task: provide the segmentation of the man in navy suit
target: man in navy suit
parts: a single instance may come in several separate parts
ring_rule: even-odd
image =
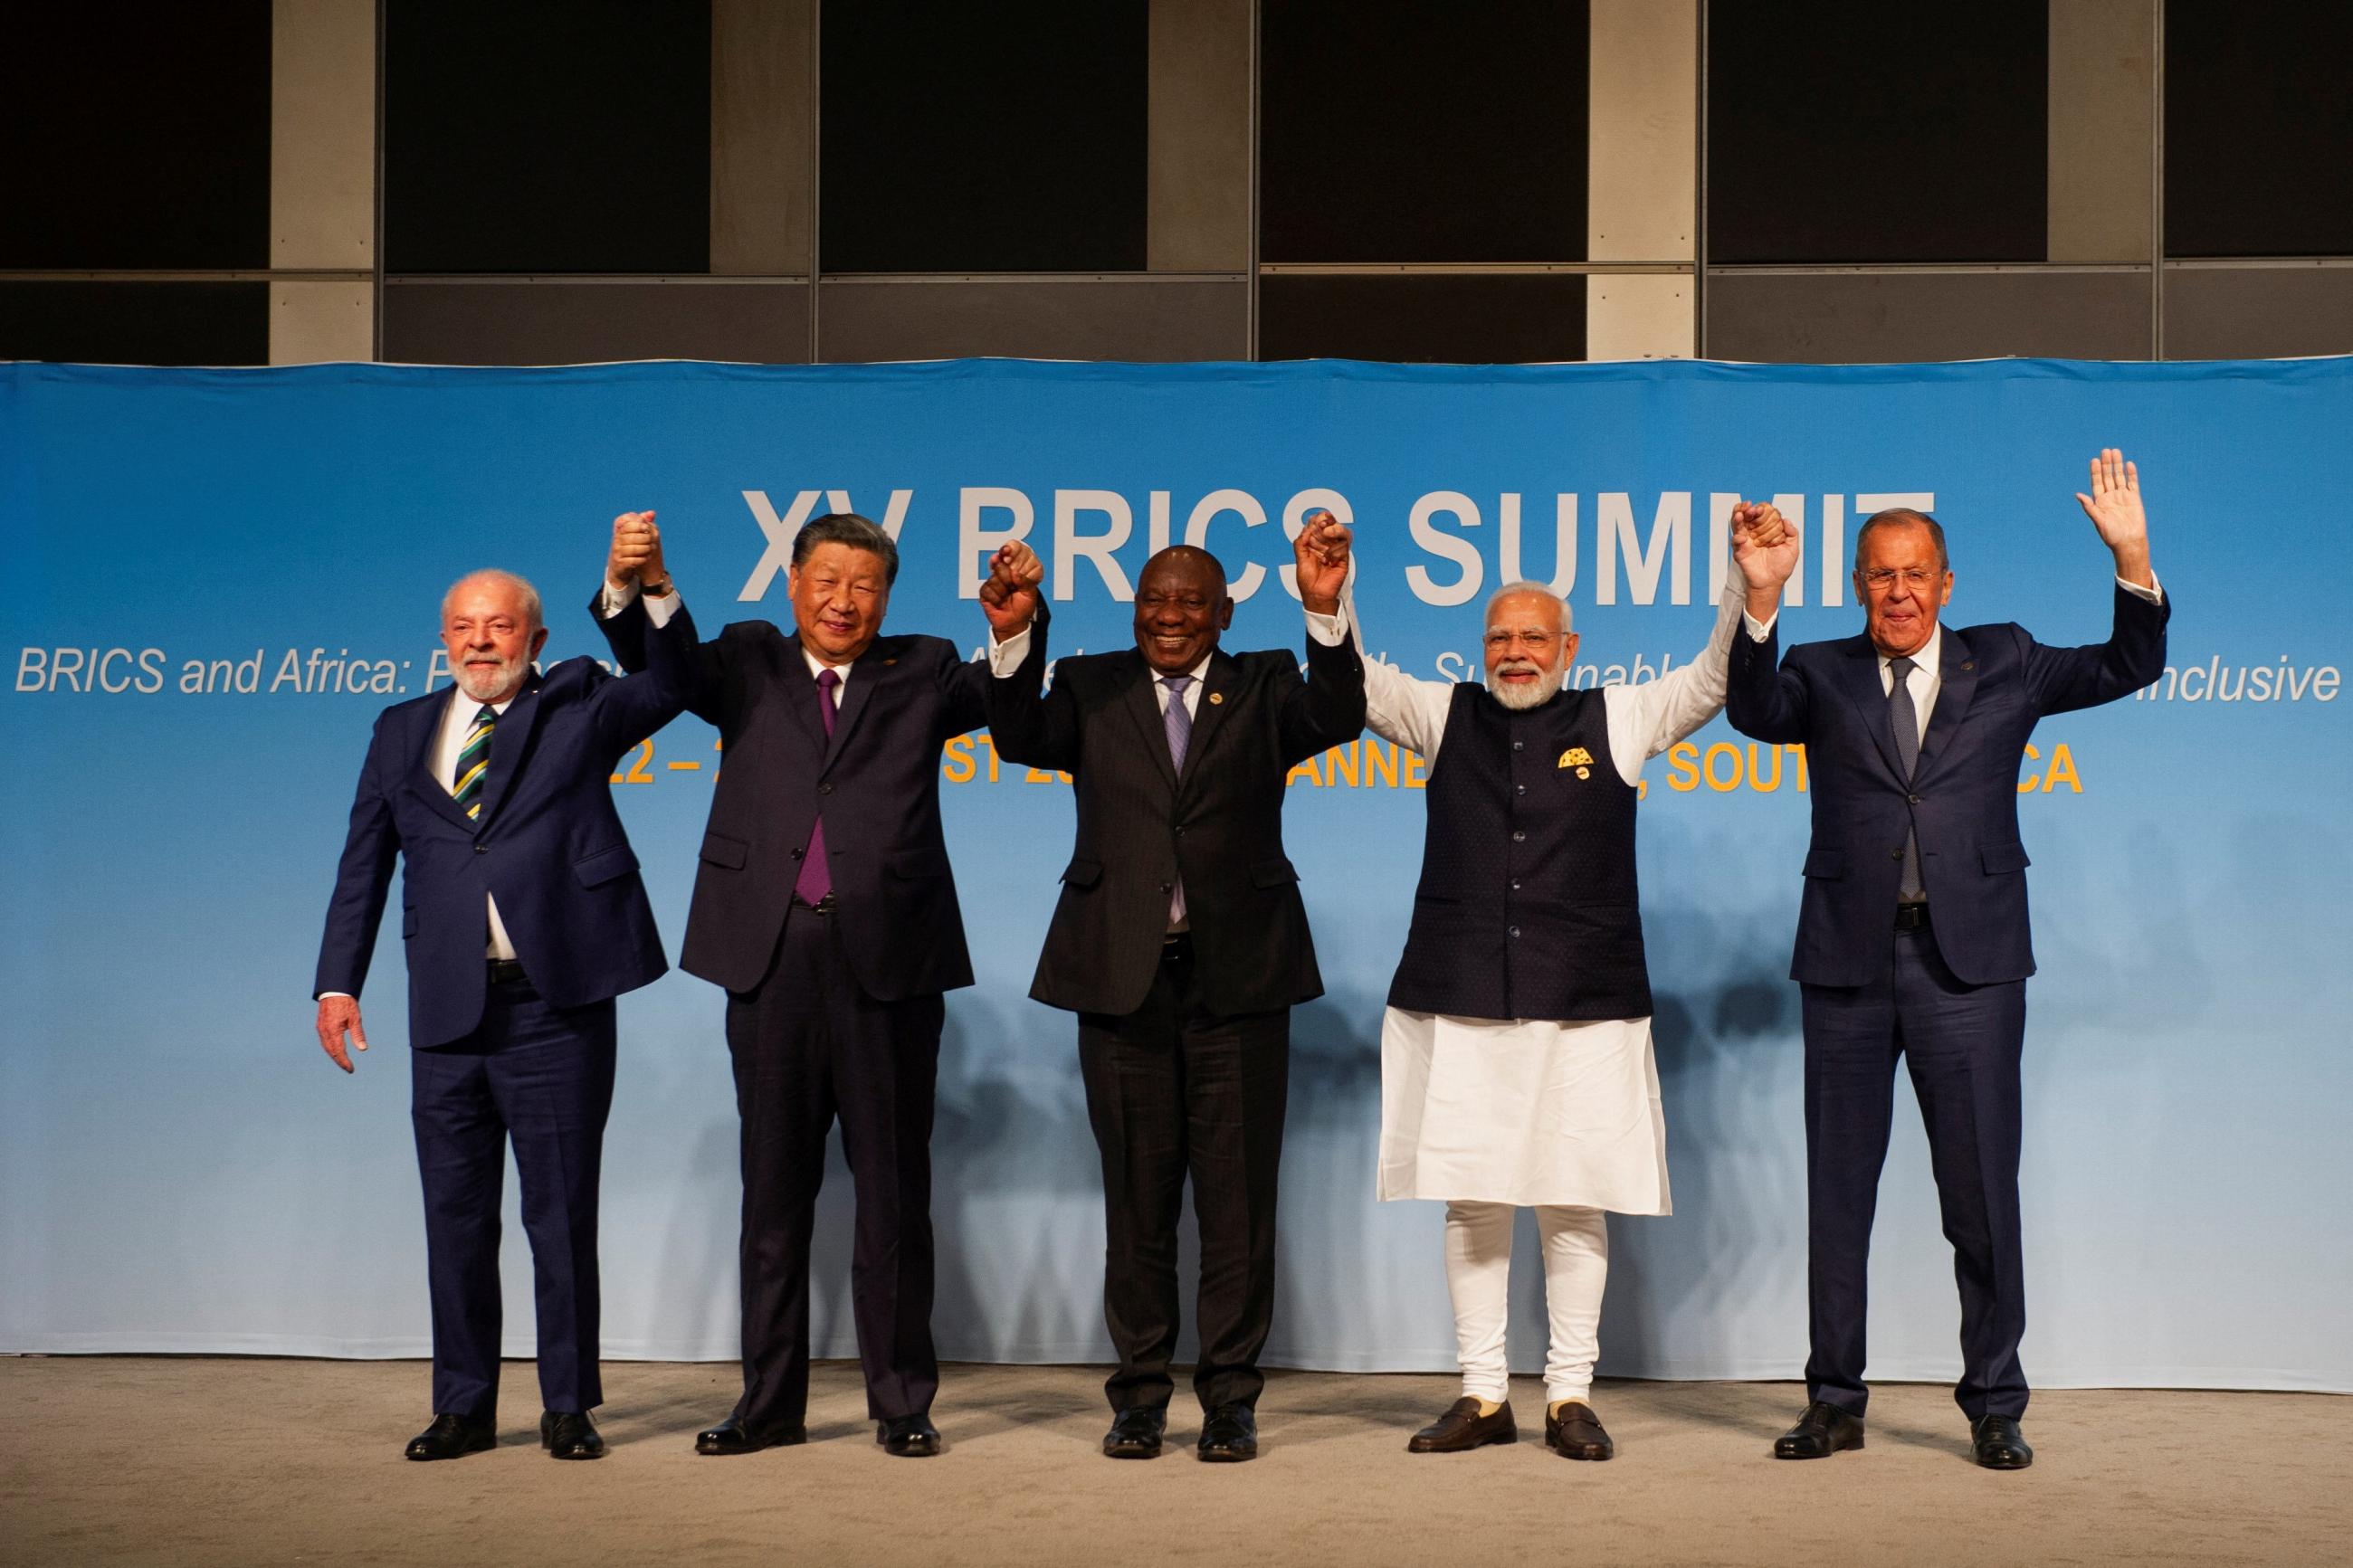
[[[738,623],[691,653],[687,705],[720,731],[725,752],[702,845],[680,966],[727,990],[726,1029],[741,1121],[743,1394],[728,1418],[697,1435],[699,1454],[738,1455],[804,1441],[809,1365],[809,1247],[828,1130],[838,1118],[857,1199],[851,1287],[858,1342],[878,1442],[893,1457],[934,1457],[942,1440],[928,1415],[939,1381],[930,1321],[934,1285],[929,1151],[944,993],[974,982],[937,799],[943,742],[981,723],[986,666],[965,662],[943,637],[880,635],[900,561],[894,540],[866,518],[844,512],[814,519],[796,535],[787,582],[795,625],[790,635],[765,620]],[[611,573],[596,606],[600,625],[623,668],[645,668],[651,651],[647,614],[628,581]]]
[[[501,1320],[498,1259],[506,1143],[513,1144],[534,1268],[543,1445],[557,1458],[594,1459],[605,1449],[588,1412],[600,1403],[596,1219],[601,1142],[615,1077],[615,996],[654,981],[667,969],[655,923],[607,780],[618,758],[681,709],[681,668],[694,627],[666,583],[649,584],[649,672],[618,679],[585,657],[537,674],[532,661],[547,639],[539,596],[522,578],[489,570],[461,578],[443,600],[443,632],[456,687],[390,706],[380,716],[363,767],[315,974],[318,1039],[338,1067],[353,1071],[346,1045],[367,1048],[359,1005],[396,858],[405,861],[402,931],[407,956],[414,1122],[425,1200],[434,1352],[432,1423],[406,1447],[409,1459],[451,1459],[494,1445]]]
[[[1863,1446],[1866,1259],[1878,1183],[1890,1132],[1894,1064],[1906,1058],[1926,1130],[1946,1234],[1955,1247],[1965,1369],[1955,1396],[1971,1424],[1974,1458],[1988,1468],[2022,1469],[2033,1457],[2019,1428],[2029,1392],[2017,1351],[2025,1325],[2018,1176],[2025,979],[2034,971],[2016,800],[2022,749],[2042,716],[2108,703],[2161,676],[2169,605],[2152,572],[2137,468],[2111,448],[2091,462],[2091,494],[2076,497],[2115,559],[2114,629],[2106,643],[2073,648],[2043,646],[2015,623],[1941,629],[1953,583],[1942,528],[1929,516],[1902,508],[1873,515],[1857,533],[1854,583],[1867,616],[1863,636],[1794,647],[1775,670],[1775,617],[1799,551],[1794,534],[1778,547],[1741,546],[1748,636],[1733,639],[1726,717],[1755,740],[1807,746],[1813,821],[1791,976],[1801,984],[1808,1143],[1810,1328],[1808,1409],[1774,1449],[1778,1458],[1815,1458]]]

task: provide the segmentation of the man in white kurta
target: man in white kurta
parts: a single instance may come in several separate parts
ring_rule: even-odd
[[[1672,1209],[1633,871],[1633,810],[1644,762],[1706,724],[1723,708],[1729,643],[1740,625],[1745,579],[1734,573],[1706,645],[1694,661],[1644,684],[1563,690],[1577,646],[1567,605],[1543,584],[1511,584],[1488,603],[1484,688],[1415,679],[1367,659],[1367,725],[1379,736],[1420,753],[1430,768],[1431,826],[1413,930],[1384,1019],[1379,1197],[1446,1201],[1446,1263],[1463,1377],[1463,1397],[1409,1445],[1413,1452],[1446,1452],[1517,1439],[1507,1399],[1506,1301],[1514,1208],[1535,1208],[1542,1242],[1549,1321],[1546,1440],[1564,1458],[1607,1460],[1615,1449],[1589,1404],[1608,1255],[1607,1212],[1662,1216]],[[1781,537],[1779,514],[1761,504],[1735,511],[1735,544]]]

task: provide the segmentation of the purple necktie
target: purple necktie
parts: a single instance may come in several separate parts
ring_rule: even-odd
[[[821,814],[813,827],[794,890],[797,899],[814,907],[832,893],[832,885],[826,850]],[[818,701],[825,732],[829,743],[835,729],[836,712],[835,691],[841,682],[839,674],[828,667],[817,676]]]
[[[1170,696],[1164,715],[1165,731],[1174,769],[1181,775],[1189,746],[1192,717],[1184,696],[1194,678],[1190,674],[1159,678]],[[1171,930],[1187,922],[1187,905],[1181,878],[1174,884],[1169,910],[1169,926]]]

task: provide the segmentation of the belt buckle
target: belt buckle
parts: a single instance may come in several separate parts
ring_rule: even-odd
[[[1900,931],[1926,929],[1929,924],[1928,906],[1925,901],[1899,903],[1895,910],[1894,929]]]

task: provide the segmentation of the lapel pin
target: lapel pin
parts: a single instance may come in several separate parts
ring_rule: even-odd
[[[1960,667],[1963,671],[1974,671],[1974,660],[1970,661],[1965,661]]]
[[[1213,692],[1209,694],[1208,700],[1212,705],[1221,705],[1224,700],[1223,693]]]
[[[881,662],[886,668],[893,666],[899,661],[895,658],[887,658]]]

